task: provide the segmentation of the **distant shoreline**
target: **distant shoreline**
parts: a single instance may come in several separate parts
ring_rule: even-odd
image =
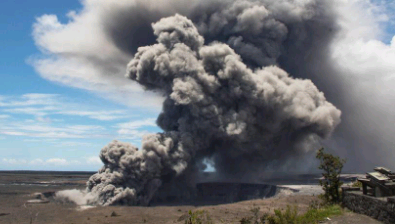
[[[98,172],[96,171],[59,171],[39,170],[0,170],[0,174],[2,173],[6,173],[11,174],[9,173],[28,174],[46,174],[44,173],[53,174],[88,174],[92,175]],[[277,173],[273,172],[268,172],[270,173],[262,173],[265,174],[274,174],[274,176],[286,177],[287,176],[302,176],[300,177],[307,176],[321,176],[321,173],[303,173],[281,172]],[[351,172],[345,172],[347,173],[342,173],[341,176],[346,176],[362,174],[364,172],[355,172],[357,173]],[[203,172],[207,174],[215,173],[216,172]]]
[[[30,170],[0,170],[0,175],[3,174],[57,174],[62,175],[60,174],[73,175],[92,175],[98,172],[96,171],[52,171]]]

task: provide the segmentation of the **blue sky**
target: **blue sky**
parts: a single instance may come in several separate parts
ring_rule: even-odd
[[[70,10],[81,8],[81,4],[77,1],[55,1],[43,0],[33,1],[27,0],[23,1],[3,0],[0,10],[0,77],[0,170],[28,169],[41,170],[97,170],[101,165],[98,156],[100,149],[113,139],[117,139],[130,142],[139,146],[141,137],[144,133],[160,131],[155,125],[155,119],[158,111],[150,110],[142,112],[120,104],[114,103],[85,90],[78,89],[49,81],[40,77],[29,63],[29,58],[40,53],[32,37],[32,26],[36,18],[47,13],[56,14],[61,21],[66,21],[66,15]]]
[[[123,79],[122,73],[117,79],[110,79],[96,74],[98,68],[86,66],[70,58],[62,58],[62,52],[75,51],[75,48],[85,47],[94,49],[99,46],[108,50],[102,56],[104,61],[118,56],[118,52],[99,38],[96,44],[91,42],[101,32],[90,27],[89,13],[81,13],[82,4],[76,0],[59,1],[41,0],[2,0],[0,11],[0,138],[0,170],[97,170],[101,165],[98,155],[101,148],[114,139],[130,142],[139,147],[141,138],[144,134],[160,131],[155,124],[155,119],[160,110],[160,97],[142,91]],[[378,40],[384,43],[379,50],[391,52],[390,56],[394,55],[395,44],[391,47],[391,40],[395,33],[394,21],[390,17],[384,20],[384,34]],[[78,33],[85,32],[85,26],[88,31],[80,35],[86,39],[72,42]],[[376,0],[375,2],[383,2],[395,8],[393,1]],[[393,74],[393,69],[389,63],[384,73]],[[117,58],[121,61],[130,59],[121,55]],[[394,9],[386,12],[393,15]],[[378,55],[373,50],[371,55]]]

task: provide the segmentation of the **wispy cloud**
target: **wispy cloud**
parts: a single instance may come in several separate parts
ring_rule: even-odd
[[[130,117],[130,115],[128,115],[127,116],[126,111],[121,110],[107,111],[85,111],[71,110],[67,111],[60,111],[56,113],[66,115],[82,116],[87,117],[94,119],[102,121],[110,121],[125,118]]]
[[[145,130],[136,130],[124,129],[120,129],[116,132],[120,135],[116,138],[121,139],[127,139],[134,140],[141,139],[144,135],[151,134],[153,133]]]
[[[103,164],[99,157],[95,156],[91,156],[93,157],[88,157],[86,161],[88,164],[97,165],[101,165]]]
[[[8,96],[0,95],[0,141],[4,149],[15,150],[19,153],[3,153],[4,158],[0,157],[1,169],[29,169],[52,170],[96,170],[103,164],[97,155],[106,142],[115,139],[134,141],[134,144],[140,144],[140,138],[149,132],[144,129],[155,127],[155,119],[146,119],[145,115],[137,116],[124,106],[117,106],[107,102],[110,106],[106,111],[107,105],[97,105],[97,100],[83,102],[82,99],[73,100],[65,96],[54,94],[26,94],[17,96]],[[32,155],[33,157],[25,156],[20,158],[20,155]],[[84,154],[89,152],[89,155]]]
[[[45,122],[49,122],[53,121],[52,119],[44,116],[55,115],[62,115],[86,117],[96,120],[105,121],[111,121],[131,117],[131,115],[124,110],[95,110],[89,109],[89,105],[85,104],[83,105],[69,102],[66,98],[56,94],[43,94],[32,93],[19,96],[1,96],[0,101],[0,107],[1,111],[12,114],[24,114],[36,116],[38,121]],[[2,117],[7,118],[7,114],[0,115],[0,120]]]
[[[66,159],[60,158],[52,158],[47,160],[46,159],[45,163],[51,165],[58,165],[63,166],[71,164],[78,164],[81,162],[75,161],[67,161]]]
[[[125,110],[118,109],[108,110],[97,110],[98,106],[86,104],[75,103],[63,96],[55,94],[43,94],[31,93],[18,96],[0,96],[0,131],[0,135],[23,136],[35,138],[53,138],[62,139],[67,138],[72,139],[113,137],[117,136],[116,132],[109,133],[107,129],[101,125],[80,125],[78,122],[88,123],[86,121],[93,120],[90,122],[105,121],[114,121],[127,119],[134,116]],[[75,119],[75,117],[83,117],[89,120]],[[26,115],[32,116],[32,118],[26,119]],[[20,116],[24,115],[22,120]]]
[[[60,140],[55,138],[47,139],[36,139],[32,138],[34,139],[23,139],[24,142],[45,142],[49,143],[50,142],[54,142],[59,143],[56,141]]]
[[[59,95],[55,94],[43,94],[33,93],[29,93],[23,95],[19,97],[7,96],[2,95],[0,98],[0,106],[5,107],[10,107],[31,106],[40,106],[51,105],[55,105],[59,104],[58,98],[60,97]]]
[[[45,161],[41,159],[34,159],[30,161],[29,164],[36,165],[41,165],[45,163]]]
[[[156,118],[146,118],[148,119],[141,120],[137,120],[129,122],[121,123],[119,123],[115,126],[122,129],[137,129],[142,127],[153,126],[157,126],[156,123]]]
[[[19,136],[35,137],[46,138],[75,138],[79,139],[82,138],[99,138],[106,137],[106,128],[102,126],[98,125],[70,125],[64,124],[60,127],[53,124],[44,123],[36,122],[30,122],[13,121],[9,122],[0,122],[0,134],[6,135]]]
[[[0,119],[6,119],[12,117],[10,115],[0,114]]]
[[[10,131],[0,131],[1,134],[15,136],[22,136],[26,134],[22,132]]]
[[[3,109],[2,111],[15,114],[25,114],[37,116],[45,116],[56,111],[60,109],[52,106],[48,106],[44,107],[27,107],[9,108]]]
[[[5,158],[4,158],[3,157],[2,162],[7,164],[14,165],[27,164],[28,162],[28,160],[22,159]]]
[[[33,26],[33,36],[35,43],[42,53],[41,57],[36,58],[32,57],[29,62],[42,77],[51,81],[83,89],[92,91],[105,98],[113,100],[124,105],[135,107],[153,108],[159,111],[163,98],[157,94],[149,93],[145,92],[140,86],[124,77],[125,69],[131,57],[120,50],[117,46],[108,39],[105,30],[100,22],[102,16],[100,12],[104,13],[106,8],[119,7],[119,3],[108,1],[108,5],[96,4],[99,8],[94,7],[88,10],[84,10],[67,14],[69,18],[70,23],[62,24],[56,15],[43,15],[37,19]],[[98,52],[107,52],[104,54],[98,54]],[[86,13],[95,11],[95,14]],[[124,100],[129,98],[134,100]]]
[[[142,128],[151,127],[157,127],[155,118],[146,118],[148,119],[138,120],[123,123],[119,123],[114,127],[117,128],[118,138],[121,139],[129,139],[134,140],[142,138],[145,135],[153,133],[146,130],[142,130]]]
[[[60,157],[54,156],[54,158],[25,158],[21,159],[11,156],[7,158],[0,158],[0,162],[6,170],[9,167],[14,168],[29,169],[33,167],[39,169],[65,169],[73,169],[76,167],[99,167],[102,163],[98,156],[94,156],[86,157],[81,150],[94,151],[98,152],[107,140],[117,139],[130,141],[136,144],[140,144],[140,139],[156,127],[155,118],[147,118],[148,115],[139,115],[143,118],[136,116],[122,106],[113,106],[111,110],[104,110],[102,105],[90,105],[90,101],[85,104],[74,102],[66,97],[54,94],[25,94],[18,96],[0,96],[0,138],[3,144],[22,148],[27,145],[31,147],[30,151],[35,151],[34,155],[41,156],[50,150],[57,150],[62,149],[62,153]],[[66,157],[72,152],[79,156],[78,159],[71,159]],[[11,141],[19,141],[15,144]]]
[[[54,166],[63,166],[78,165],[82,163],[82,161],[76,160],[69,160],[62,158],[50,158],[45,160],[39,158],[30,160],[24,159],[4,158],[3,157],[2,162],[9,165],[35,165]]]
[[[0,106],[0,110],[7,113],[14,113],[13,117],[7,114],[0,114],[0,134],[14,136],[25,136],[30,138],[61,139],[106,138],[112,138],[136,140],[149,133],[146,129],[152,127],[156,127],[155,118],[148,118],[113,124],[114,123],[99,125],[90,125],[70,124],[67,116],[74,116],[87,117],[93,120],[106,121],[114,121],[129,118],[134,116],[124,110],[101,111],[85,110],[76,110],[69,107],[79,107],[74,105],[67,105],[67,103],[60,103],[61,98],[58,95],[52,94],[46,98],[44,94],[26,94],[11,103],[11,100],[4,100],[4,95],[2,99],[8,106]],[[21,113],[36,116],[31,119],[18,120],[18,116],[15,113]],[[33,107],[29,106],[26,107],[22,105],[46,104],[46,106]],[[54,118],[50,117],[55,115],[60,116],[64,116],[63,119]],[[49,99],[53,105],[42,99]],[[24,103],[24,98],[28,99],[29,103]],[[77,146],[77,144],[70,144],[70,146]],[[107,127],[102,125],[108,125]]]
[[[31,139],[23,139],[24,142],[33,142],[31,143],[40,142],[45,142],[46,144],[50,144],[54,146],[55,147],[77,147],[81,146],[88,147],[93,147],[100,148],[101,146],[101,145],[93,143],[94,142],[87,142],[73,141],[69,141],[64,139],[54,138],[33,138]]]
[[[96,144],[88,142],[84,142],[68,141],[62,141],[60,142],[56,142],[54,143],[56,147],[76,147],[80,146],[89,147],[101,147],[97,144]]]

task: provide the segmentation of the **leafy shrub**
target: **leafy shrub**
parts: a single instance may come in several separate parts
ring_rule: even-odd
[[[288,205],[286,210],[283,213],[282,211],[277,209],[273,211],[276,213],[272,216],[270,216],[267,218],[268,224],[298,224],[298,208],[295,206],[292,207]]]
[[[188,213],[188,218],[186,219],[185,224],[213,224],[213,223],[209,215],[206,211],[203,210],[199,210],[192,212],[190,209]]]
[[[340,176],[343,166],[346,161],[345,160],[331,154],[324,152],[324,148],[322,148],[317,151],[316,158],[320,160],[320,165],[318,168],[324,172],[322,174],[324,179],[320,180],[320,184],[323,188],[324,192],[324,198],[325,202],[330,203],[338,203],[341,199],[340,195],[341,195],[339,190],[342,184],[343,184],[340,180]]]

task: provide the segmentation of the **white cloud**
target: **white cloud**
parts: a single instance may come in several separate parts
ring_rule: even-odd
[[[10,158],[12,159],[4,158],[2,159],[3,163],[4,163],[12,165],[22,165],[27,163],[27,160],[23,159],[16,159]]]
[[[99,147],[99,145],[87,142],[83,142],[67,141],[62,141],[60,142],[56,142],[54,143],[56,147],[76,147],[80,146],[89,147]]]
[[[55,165],[68,165],[68,161],[66,159],[56,158],[52,158],[45,161],[46,164]]]
[[[124,129],[120,129],[116,132],[120,135],[116,138],[123,139],[129,139],[134,140],[141,139],[144,135],[151,134],[153,133],[143,130],[138,130]]]
[[[0,133],[5,135],[18,136],[22,136],[27,134],[23,132],[9,131],[1,131],[0,129]]]
[[[84,136],[73,134],[68,133],[64,132],[47,132],[45,133],[26,133],[26,136],[32,137],[49,138],[86,138],[89,136]]]
[[[47,116],[54,115],[62,115],[86,117],[96,120],[105,121],[111,121],[130,117],[133,116],[129,114],[124,110],[98,110],[90,108],[89,103],[84,105],[68,102],[71,101],[62,96],[55,94],[43,94],[31,93],[18,96],[3,96],[0,99],[0,108],[3,112],[17,114],[26,114],[36,116],[36,120],[42,122],[63,121],[60,119],[53,119]],[[4,114],[0,114],[0,119],[5,118],[9,118],[9,115]]]
[[[24,142],[53,142],[55,145],[55,143],[57,144],[60,142],[56,142],[60,140],[59,139],[53,138],[50,139],[23,139]]]
[[[385,28],[391,20],[395,19],[394,11],[388,11],[389,7],[395,10],[395,4],[387,1],[374,1],[374,4],[367,0],[347,0],[338,6],[339,12],[342,16],[342,21],[341,25],[345,28],[343,33],[332,46],[333,58],[348,77],[354,81],[350,87],[357,95],[366,95],[365,101],[378,104],[376,105],[383,108],[390,106],[389,103],[395,100],[395,63],[395,36],[391,36],[392,40],[390,44],[386,44],[382,41],[389,36],[385,33]]]
[[[65,110],[67,111],[59,111],[58,114],[68,115],[81,116],[90,117],[88,118],[104,121],[108,121],[120,119],[125,118],[131,116],[126,114],[126,111],[121,110],[107,111],[83,111],[73,110],[69,111]]]
[[[54,122],[62,122],[65,120],[61,119],[57,119],[46,117],[36,117],[35,120],[39,122],[49,123]],[[33,121],[34,123],[34,120]]]
[[[69,161],[63,158],[51,158],[46,160],[45,160],[44,164],[46,165],[61,166],[65,166],[74,164],[78,164],[81,162],[74,160]]]
[[[0,114],[0,119],[6,119],[12,117],[10,115],[2,114]]]
[[[125,105],[159,109],[163,99],[155,94],[149,93],[145,93],[141,87],[124,77],[126,66],[131,57],[121,51],[111,42],[101,24],[109,6],[121,8],[127,5],[134,4],[129,1],[109,1],[104,4],[98,1],[83,1],[84,9],[79,12],[72,12],[68,13],[69,21],[65,24],[60,23],[56,15],[45,15],[38,17],[33,26],[33,35],[35,43],[43,53],[42,57],[36,58],[31,58],[29,61],[41,76],[51,81],[79,88],[93,91],[106,98],[114,100]],[[135,100],[124,100],[133,98]]]
[[[105,128],[99,125],[69,125],[65,127],[73,130],[77,132],[78,133],[83,133],[87,131],[91,131],[89,132],[100,130],[105,130]]]
[[[78,165],[82,164],[87,163],[91,165],[98,165],[97,161],[95,161],[92,156],[88,161],[76,160],[77,159],[68,160],[64,158],[50,158],[45,160],[45,159],[38,158],[30,160],[26,159],[5,158],[2,159],[2,162],[7,165],[24,165],[45,166],[69,166]]]
[[[145,130],[141,130],[141,128],[146,127],[157,127],[155,118],[146,118],[148,119],[141,120],[137,120],[129,122],[122,123],[118,123],[115,127],[118,128],[117,133],[120,135],[116,138],[123,139],[130,139],[132,140],[141,139],[144,135],[151,134],[151,132]]]
[[[53,145],[55,147],[76,147],[80,146],[89,147],[95,147],[99,148],[100,146],[101,145],[90,142],[85,142],[71,141],[67,141],[63,139],[49,138],[45,138],[43,139],[23,139],[24,142],[38,142],[42,143],[45,142],[45,143]]]
[[[103,164],[99,157],[97,156],[91,156],[93,157],[88,157],[86,160],[87,163],[93,165],[101,165]]]
[[[84,138],[84,136],[77,135],[73,134],[69,134],[64,132],[56,132],[38,133],[21,132],[5,131],[0,131],[0,133],[5,134],[3,135],[20,136],[34,137],[45,138]]]
[[[158,126],[156,124],[156,118],[149,118],[142,120],[138,120],[124,123],[120,123],[115,126],[122,129],[137,129],[143,127],[147,127],[149,126],[154,127]]]
[[[44,164],[44,160],[40,159],[34,159],[30,161],[29,164],[36,165],[40,165]]]
[[[34,119],[30,119],[18,120],[18,116],[16,115],[11,119],[6,120],[1,118],[11,118],[8,114],[1,115],[0,118],[0,134],[11,136],[20,136],[29,137],[24,142],[34,142],[33,139],[38,138],[43,142],[54,145],[56,147],[67,147],[71,150],[75,147],[101,147],[91,143],[76,141],[55,141],[50,139],[60,140],[58,139],[98,139],[106,138],[110,140],[115,138],[120,139],[130,139],[135,140],[139,139],[150,132],[141,129],[148,127],[156,127],[154,118],[145,119],[122,123],[114,125],[113,123],[100,125],[89,125],[73,124],[70,120],[74,117],[86,117],[94,120],[105,121],[114,121],[135,116],[126,110],[94,110],[88,105],[82,105],[74,103],[70,103],[68,99],[59,95],[51,94],[25,94],[20,96],[2,96],[0,99],[1,102],[0,109],[7,113],[20,113],[34,116]],[[108,128],[104,126],[102,125],[108,125]],[[60,115],[62,119],[58,119]]]
[[[62,125],[61,127],[57,127],[52,124],[42,123],[38,123],[30,122],[28,123],[16,121],[17,122],[8,122],[0,123],[0,133],[5,135],[22,136],[48,138],[98,138],[109,137],[104,131],[107,129],[102,126],[96,125]]]
[[[78,103],[73,103],[65,97],[54,94],[35,94],[26,94],[19,96],[1,96],[0,101],[0,112],[11,113],[16,115],[12,117],[7,114],[0,114],[0,133],[4,135],[23,136],[45,138],[101,138],[106,137],[111,138],[115,136],[115,132],[112,136],[106,130],[106,128],[100,125],[88,125],[70,124],[71,117],[85,117],[93,120],[106,121],[113,121],[133,117],[128,111],[119,109],[117,110],[97,110],[97,105],[82,105]],[[35,119],[30,119],[18,120],[18,114],[25,114],[33,116]]]
[[[80,162],[76,160],[73,160],[69,161],[63,158],[51,158],[44,161],[45,166],[46,165],[63,166],[71,165],[80,164]]]
[[[385,45],[382,41],[376,40],[372,40],[364,41],[361,39],[350,41],[351,42],[346,41],[341,44],[343,45],[338,45],[334,55],[341,66],[350,70],[361,79],[368,78],[374,79],[374,81],[392,81],[395,77],[395,46],[393,42],[395,40],[395,36],[391,44],[392,45]]]
[[[56,99],[60,96],[56,94],[47,94],[31,93],[27,93],[29,94],[25,94],[18,98],[14,97],[6,96],[2,96],[0,99],[0,106],[3,107],[9,107],[28,106],[39,106],[52,105],[56,105],[58,104],[58,100]]]
[[[35,107],[31,107],[13,108],[3,109],[4,112],[19,114],[27,114],[37,116],[45,116],[54,111],[60,109],[52,106],[48,106],[46,107],[38,107],[40,108]]]

